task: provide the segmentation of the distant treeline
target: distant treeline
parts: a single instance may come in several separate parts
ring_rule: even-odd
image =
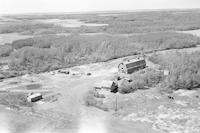
[[[91,36],[73,34],[69,36],[47,35],[39,36],[32,38],[25,39],[14,41],[13,43],[0,46],[0,56],[7,56],[11,59],[10,68],[14,70],[24,70],[36,72],[41,72],[59,68],[66,67],[88,63],[94,62],[105,61],[125,56],[155,51],[159,50],[172,49],[178,49],[182,48],[193,47],[200,44],[200,38],[187,34],[178,33],[172,32],[161,32],[159,33],[153,33],[128,36],[130,37],[118,36],[101,35]]]

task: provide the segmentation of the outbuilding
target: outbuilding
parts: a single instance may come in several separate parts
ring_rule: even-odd
[[[28,93],[27,100],[29,102],[36,102],[42,99],[43,99],[42,94],[40,93],[30,93],[29,95]]]
[[[117,88],[117,84],[113,81],[109,80],[103,80],[102,82],[95,84],[94,88],[99,89],[107,89],[112,91],[116,89]]]
[[[120,73],[129,74],[130,74],[140,69],[144,69],[146,66],[146,62],[144,58],[142,57],[137,57],[139,58],[130,59],[132,60],[127,60],[123,62],[118,65],[118,70]]]

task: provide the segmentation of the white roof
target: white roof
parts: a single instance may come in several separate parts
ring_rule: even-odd
[[[112,86],[113,82],[114,81],[107,80],[103,80],[103,81],[95,84],[95,87],[102,88],[110,88]]]
[[[43,96],[39,93],[34,93],[36,94],[33,94],[27,97],[31,99],[36,97]]]

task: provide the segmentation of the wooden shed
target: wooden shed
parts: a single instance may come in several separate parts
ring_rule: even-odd
[[[142,57],[137,57],[139,58],[130,59],[132,60],[127,60],[123,62],[118,65],[118,71],[121,73],[130,74],[140,69],[144,69],[146,66],[146,62],[144,58]]]

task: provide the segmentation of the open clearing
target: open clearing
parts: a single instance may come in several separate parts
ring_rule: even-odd
[[[55,76],[48,72],[36,75],[29,76],[24,76],[6,80],[0,83],[1,89],[1,93],[12,92],[16,92],[26,94],[29,92],[40,92],[47,96],[53,94],[52,96],[58,96],[54,99],[49,101],[43,101],[39,102],[32,107],[20,107],[16,109],[16,107],[9,106],[4,109],[4,105],[0,108],[1,122],[0,128],[3,133],[11,133],[20,131],[26,133],[33,132],[62,133],[66,132],[75,133],[91,133],[95,132],[100,133],[123,133],[121,132],[130,133],[156,133],[174,132],[178,133],[187,132],[198,133],[199,129],[200,112],[199,110],[200,100],[195,97],[200,96],[200,91],[194,91],[193,93],[189,93],[186,91],[180,91],[174,94],[175,100],[173,101],[162,95],[153,88],[148,90],[141,90],[127,95],[119,94],[113,94],[107,91],[102,91],[106,96],[104,103],[108,106],[109,110],[108,112],[92,107],[85,106],[83,99],[86,92],[97,83],[103,80],[111,79],[117,72],[117,66],[123,58],[107,62],[84,65],[67,69],[77,74],[75,75],[67,75],[59,73],[55,70]],[[25,86],[32,83],[34,80],[34,84],[41,84],[43,89],[27,89]],[[187,51],[191,52],[200,50],[198,46],[197,48],[184,49],[178,51]],[[116,113],[113,106],[117,96],[118,100],[118,110]],[[178,50],[169,50],[161,52],[173,52]],[[92,75],[90,76],[86,75],[89,71]]]

